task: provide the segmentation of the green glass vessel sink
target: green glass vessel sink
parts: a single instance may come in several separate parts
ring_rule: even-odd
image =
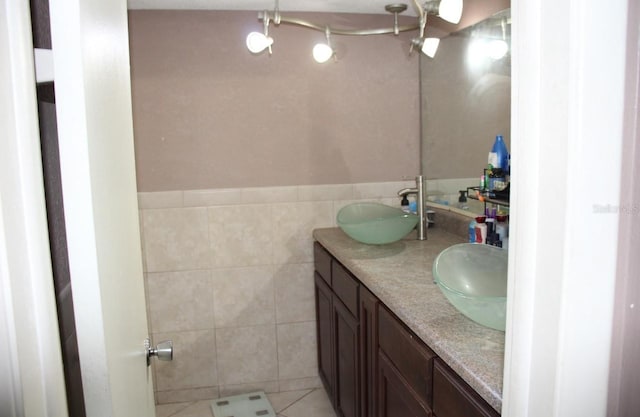
[[[405,212],[400,209],[378,203],[367,202],[349,204],[338,211],[337,218],[338,226],[349,236],[357,241],[368,244],[385,244],[394,242],[399,240],[406,236],[416,225],[419,219],[417,215]]]
[[[508,254],[506,250],[489,245],[481,244],[464,243],[451,246],[440,253],[435,260],[433,267],[434,280],[445,296],[460,312],[472,320],[480,324],[493,329],[504,331],[506,322],[507,266]]]

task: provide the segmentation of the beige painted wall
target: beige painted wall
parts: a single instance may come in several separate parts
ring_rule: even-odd
[[[273,55],[252,56],[244,45],[246,33],[263,28],[255,13],[194,11],[130,11],[130,38],[138,191],[154,191],[392,181],[415,176],[419,170],[419,113],[418,56],[408,57],[409,38],[416,33],[367,37],[332,36],[338,55],[338,63],[316,64],[311,57],[311,47],[325,36],[321,33],[283,24],[270,30],[275,40]],[[319,22],[331,22],[336,26],[391,26],[391,16],[300,14]]]

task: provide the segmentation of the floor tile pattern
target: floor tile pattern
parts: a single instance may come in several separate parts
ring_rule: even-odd
[[[324,389],[320,389],[291,391],[268,394],[269,399],[278,417],[336,417],[328,397]],[[210,404],[210,400],[157,405],[156,407],[156,417],[212,417]]]

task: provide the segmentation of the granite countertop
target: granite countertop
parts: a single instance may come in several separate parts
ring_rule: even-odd
[[[504,350],[504,333],[484,327],[470,320],[457,311],[447,300],[433,281],[432,266],[437,255],[447,247],[464,241],[460,237],[437,228],[429,229],[426,242],[408,238],[395,243],[379,246],[362,244],[350,238],[339,228],[315,229],[312,236],[348,269],[442,359],[487,401],[496,411],[501,412]]]

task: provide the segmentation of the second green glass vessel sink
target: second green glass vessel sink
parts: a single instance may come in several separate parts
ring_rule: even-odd
[[[410,231],[414,229],[419,220],[417,215],[405,212],[400,209],[378,203],[368,202],[356,203],[345,206],[338,212],[337,219],[338,226],[350,237],[360,242],[370,244],[385,244],[394,242],[399,240],[406,236]]]
[[[438,255],[433,266],[433,272],[434,280],[448,300],[463,314],[472,320],[484,326],[503,331],[505,331],[506,317],[508,254],[506,250],[489,245],[481,244],[462,243],[447,248]]]

